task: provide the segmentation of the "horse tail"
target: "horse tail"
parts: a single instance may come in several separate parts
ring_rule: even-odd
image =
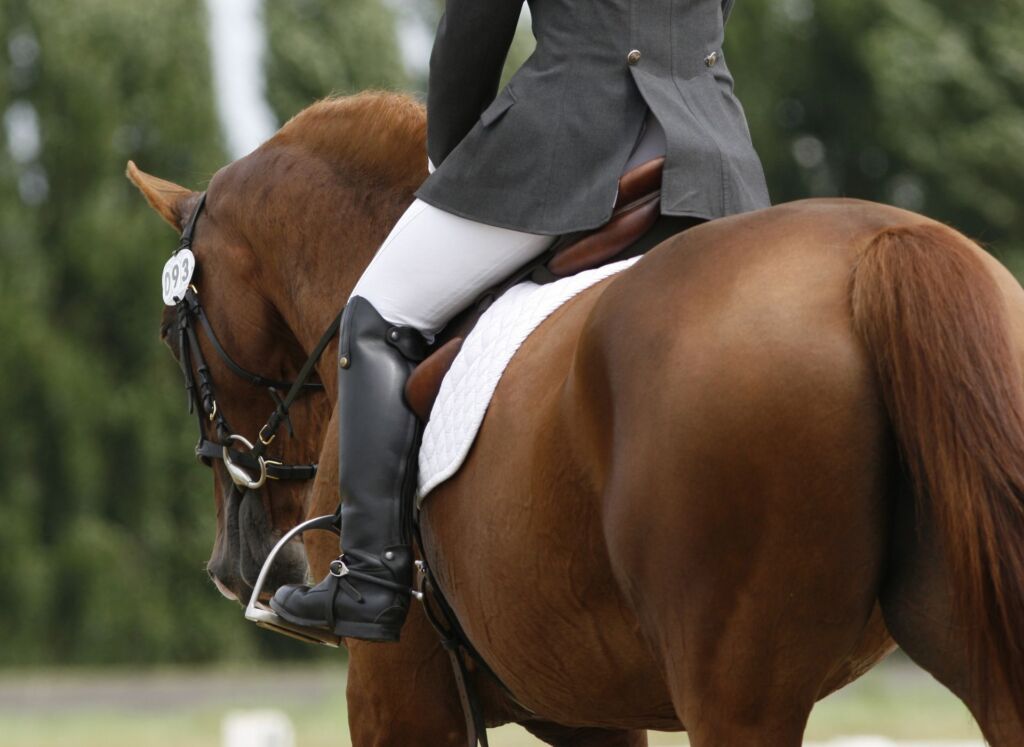
[[[881,230],[859,258],[851,277],[851,298],[854,327],[873,358],[889,416],[921,515],[932,514],[943,548],[954,600],[954,621],[967,632],[966,651],[974,669],[970,674],[980,686],[998,676],[1007,687],[1015,709],[1024,718],[1024,553],[1024,396],[1021,371],[1010,336],[1009,319],[1002,293],[975,245],[953,230],[935,223]]]

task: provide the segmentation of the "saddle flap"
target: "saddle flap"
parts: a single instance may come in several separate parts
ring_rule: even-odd
[[[462,346],[464,338],[455,337],[442,345],[413,370],[405,385],[405,398],[408,405],[421,421],[425,423],[429,420],[431,410],[438,395],[443,378],[451,367]]]
[[[564,277],[598,266],[610,260],[643,236],[656,222],[660,214],[660,201],[657,192],[645,202],[617,215],[607,224],[599,230],[586,236],[557,253],[548,263],[547,268],[555,276]]]

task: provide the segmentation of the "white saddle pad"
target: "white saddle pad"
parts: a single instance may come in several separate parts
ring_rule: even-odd
[[[498,299],[482,316],[467,338],[443,381],[426,427],[419,456],[419,476],[417,504],[434,488],[456,473],[469,451],[485,415],[489,402],[505,368],[523,342],[549,315],[574,296],[600,281],[626,269],[637,261],[637,257],[596,268],[543,286],[528,281],[515,286]]]

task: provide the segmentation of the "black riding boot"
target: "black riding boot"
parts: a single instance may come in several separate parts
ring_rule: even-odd
[[[342,316],[339,349],[339,453],[342,530],[342,555],[331,564],[331,572],[318,586],[290,585],[279,588],[269,605],[284,619],[296,625],[329,629],[339,636],[378,641],[396,641],[407,613],[413,576],[408,512],[414,486],[421,424],[404,401],[404,387],[408,376],[425,354],[425,341],[416,329],[388,324],[365,298],[352,297]]]

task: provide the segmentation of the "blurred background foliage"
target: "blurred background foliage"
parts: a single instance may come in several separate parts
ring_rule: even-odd
[[[0,399],[3,488],[0,510],[1,665],[181,662],[305,655],[305,649],[243,623],[239,608],[221,599],[202,572],[215,532],[210,478],[191,456],[194,435],[176,367],[157,339],[159,270],[176,240],[122,176],[127,159],[167,179],[200,189],[227,157],[214,106],[204,4],[200,0],[48,2],[5,0],[0,5],[0,107],[6,140],[0,151]],[[897,204],[944,220],[984,242],[1012,267],[1024,269],[1024,68],[1024,0],[1002,0],[979,8],[957,0],[740,0],[729,26],[728,56],[776,202],[818,195],[843,195]],[[426,1],[412,9],[399,0],[296,0],[266,3],[267,97],[280,122],[320,96],[377,87],[425,91],[426,47],[411,62],[400,41],[415,30],[427,41],[442,4]],[[523,24],[507,73],[531,52],[528,24]]]

